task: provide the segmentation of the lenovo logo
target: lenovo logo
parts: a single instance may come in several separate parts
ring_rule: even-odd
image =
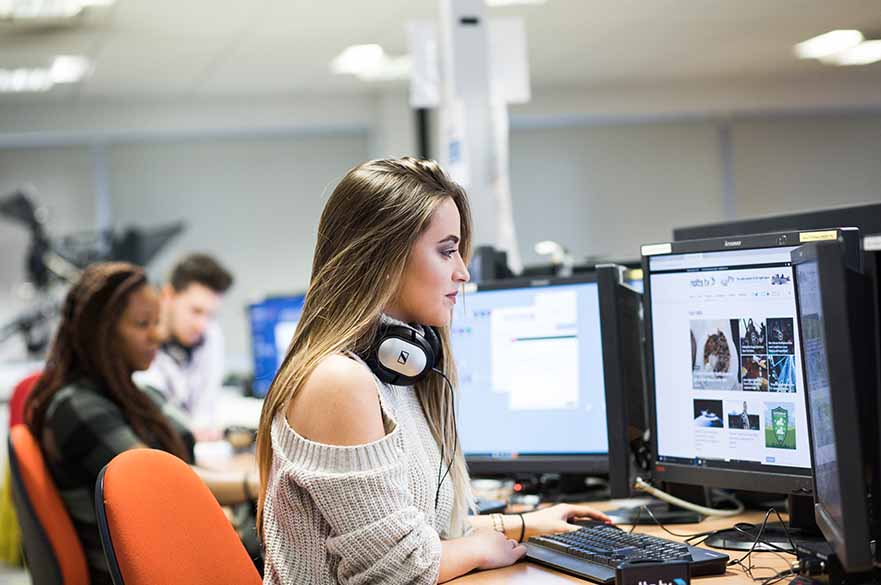
[[[742,245],[742,241],[739,240],[733,241],[724,240],[724,247],[738,247]]]

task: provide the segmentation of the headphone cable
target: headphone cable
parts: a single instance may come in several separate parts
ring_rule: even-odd
[[[449,386],[450,400],[444,400],[445,406],[449,404],[452,412],[453,436],[453,453],[449,460],[446,471],[441,476],[441,470],[443,469],[445,452],[445,432],[447,418],[446,414],[447,408],[442,409],[444,412],[440,445],[441,453],[440,461],[438,471],[438,480],[435,501],[435,509],[437,509],[440,491],[442,483],[450,473],[453,464],[457,453],[458,445],[458,439],[455,406],[455,397],[452,384],[444,372],[436,368],[431,369],[442,377],[446,383],[444,390]]]

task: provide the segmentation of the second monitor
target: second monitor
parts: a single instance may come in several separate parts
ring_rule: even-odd
[[[564,473],[597,475],[609,473],[609,435],[606,420],[606,402],[600,325],[598,289],[594,274],[567,279],[515,280],[484,284],[469,290],[454,311],[451,332],[454,357],[459,371],[460,396],[457,411],[459,437],[472,475]]]
[[[813,529],[812,494],[812,467],[796,305],[790,254],[796,244],[826,239],[852,242],[858,235],[857,230],[843,229],[818,232],[797,232],[677,242],[642,247],[646,277],[647,368],[655,480],[703,486],[776,493],[790,496],[790,526]],[[726,547],[752,546],[751,537],[737,543],[738,533],[723,543]]]

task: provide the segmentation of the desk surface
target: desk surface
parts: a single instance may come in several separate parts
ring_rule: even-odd
[[[493,584],[552,585],[578,583],[584,584],[589,582],[531,562],[525,561],[506,568],[471,573],[450,582],[456,585],[486,585]],[[672,525],[667,528],[679,534],[687,534],[731,527],[736,522],[748,522],[761,523],[765,513],[759,512],[749,512],[732,518],[706,520],[698,524],[680,525]],[[758,578],[772,576],[778,572],[787,569],[794,558],[788,555],[767,552],[752,554],[753,575]],[[700,577],[694,579],[698,585],[753,585],[753,581],[741,566],[730,567],[724,575]],[[656,526],[637,526],[635,531],[659,536],[674,540],[685,540],[671,535]],[[599,509],[608,509],[616,507],[614,502],[592,502],[591,505]],[[725,551],[733,560],[741,557],[746,553],[737,551]]]

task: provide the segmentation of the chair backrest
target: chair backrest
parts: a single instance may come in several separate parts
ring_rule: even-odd
[[[9,437],[9,457],[12,480],[12,494],[17,517],[21,528],[24,553],[34,585],[89,585],[89,577],[87,565],[83,549],[72,523],[46,466],[38,443],[25,425],[19,424],[11,429]]]
[[[9,427],[10,429],[16,425],[24,423],[24,406],[27,398],[40,377],[41,372],[36,372],[22,379],[14,388],[9,401]]]
[[[102,544],[115,585],[151,585],[157,583],[174,583],[180,585],[212,583],[261,584],[262,580],[232,526],[211,492],[194,471],[180,459],[163,451],[148,449],[135,449],[118,454],[100,473],[96,488],[96,508]]]

